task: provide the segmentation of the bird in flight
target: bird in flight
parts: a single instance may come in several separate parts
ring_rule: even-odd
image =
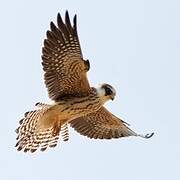
[[[50,99],[54,102],[50,104],[36,103],[36,109],[25,113],[23,119],[19,121],[20,126],[16,129],[17,137],[17,141],[16,146],[18,151],[22,150],[25,152],[29,151],[34,152],[38,149],[44,151],[49,147],[54,147],[57,145],[60,135],[65,142],[69,139],[68,128],[69,125],[82,135],[96,139],[108,139],[132,136],[139,136],[145,138],[150,138],[154,133],[144,135],[138,134],[130,129],[127,123],[114,115],[105,108],[104,105],[108,100],[112,100],[115,98],[116,92],[114,88],[110,85],[105,83],[96,88],[90,86],[87,77],[87,73],[90,68],[90,63],[88,60],[84,60],[81,49],[77,31],[77,18],[75,14],[72,26],[69,16],[68,11],[65,12],[65,20],[63,21],[61,16],[58,12],[57,19],[57,26],[52,21],[50,24],[50,30],[46,32],[47,37],[44,41],[44,46],[42,49],[42,64],[44,72],[44,78]]]

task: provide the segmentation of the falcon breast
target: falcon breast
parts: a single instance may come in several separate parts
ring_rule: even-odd
[[[69,139],[68,126],[69,125],[81,134],[90,138],[99,139],[108,139],[132,136],[139,136],[145,138],[150,138],[154,133],[143,135],[137,134],[129,128],[127,123],[114,115],[105,108],[104,105],[108,100],[112,100],[115,98],[116,92],[112,86],[108,84],[102,84],[96,88],[90,86],[87,77],[87,73],[90,68],[90,64],[89,60],[84,60],[81,49],[77,31],[77,18],[75,14],[72,25],[69,16],[68,11],[65,12],[65,20],[63,21],[59,13],[57,17],[57,26],[52,21],[50,24],[50,30],[46,32],[47,37],[44,41],[44,45],[42,49],[42,64],[44,72],[44,79],[48,92],[48,94],[53,103],[49,104],[39,103],[36,104],[36,109],[25,113],[24,118],[19,122],[20,124],[16,130],[17,136],[17,141],[16,146],[18,151],[19,150],[34,152],[39,148],[41,151],[45,151],[49,147],[54,147],[57,145],[60,135],[65,142]]]

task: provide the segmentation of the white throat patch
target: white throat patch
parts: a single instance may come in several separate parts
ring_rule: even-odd
[[[100,84],[96,89],[97,91],[98,96],[101,97],[105,96],[105,89],[102,88]]]

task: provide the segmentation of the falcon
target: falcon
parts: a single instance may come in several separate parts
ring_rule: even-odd
[[[90,68],[90,64],[89,60],[84,60],[81,49],[77,31],[77,18],[75,14],[72,26],[69,16],[68,11],[65,12],[65,20],[63,21],[61,16],[58,12],[57,19],[57,26],[52,21],[50,24],[50,30],[46,32],[47,37],[44,41],[44,46],[42,49],[42,64],[44,72],[44,78],[50,99],[52,100],[52,104],[36,103],[36,108],[32,111],[26,112],[23,119],[19,121],[20,126],[16,129],[17,137],[17,141],[16,146],[18,151],[22,150],[25,152],[29,151],[34,152],[38,149],[44,151],[49,147],[54,147],[57,145],[60,135],[65,142],[69,139],[68,127],[69,125],[82,135],[96,139],[108,139],[132,136],[139,136],[145,138],[150,138],[154,133],[144,135],[138,134],[130,129],[127,123],[114,115],[105,108],[104,105],[108,100],[112,100],[115,98],[116,92],[114,88],[110,85],[105,83],[96,88],[90,86],[87,77],[87,73]]]

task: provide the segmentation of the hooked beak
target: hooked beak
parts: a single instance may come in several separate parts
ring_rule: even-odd
[[[115,98],[115,94],[112,94],[111,96],[111,100],[114,100]]]

